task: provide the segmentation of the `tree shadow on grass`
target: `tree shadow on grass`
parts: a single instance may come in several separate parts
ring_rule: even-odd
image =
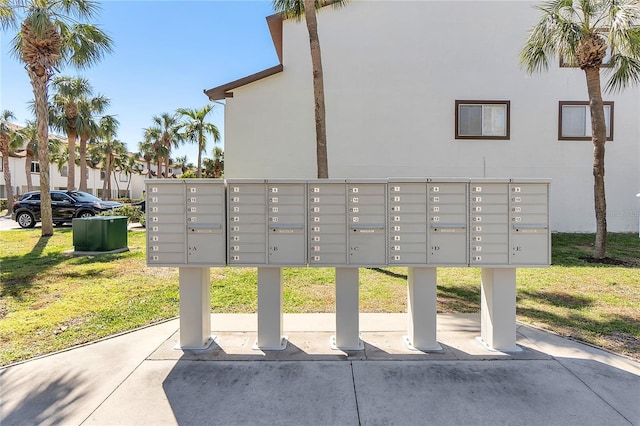
[[[570,309],[579,309],[591,306],[595,303],[593,297],[588,297],[561,292],[549,291],[544,290],[539,292],[527,291],[519,291],[518,298],[519,300],[522,296],[526,296],[527,298],[536,300],[542,303],[549,304],[558,307],[562,307]]]
[[[636,318],[624,315],[612,315],[600,320],[588,317],[577,310],[573,310],[564,316],[544,309],[518,306],[516,310],[518,315],[547,324],[549,328],[563,335],[592,344],[602,345],[594,339],[599,338],[607,342],[606,348],[610,350],[640,359],[640,321]]]
[[[478,286],[471,287],[449,286],[437,285],[438,293],[437,297],[438,307],[438,312],[449,313],[453,312],[462,313],[477,313],[480,309],[480,287]]]
[[[35,281],[39,278],[58,265],[70,259],[70,254],[61,251],[44,254],[46,248],[49,243],[51,237],[40,237],[38,241],[33,247],[31,251],[25,255],[19,256],[10,256],[0,259],[0,297],[11,297],[20,300],[28,290],[32,288]],[[93,256],[88,256],[83,258],[78,258],[78,264],[84,264],[108,261],[108,258]],[[73,271],[67,271],[70,275]]]

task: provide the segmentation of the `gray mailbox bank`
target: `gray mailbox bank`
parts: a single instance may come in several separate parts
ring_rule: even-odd
[[[172,266],[180,268],[180,347],[185,348],[204,348],[211,342],[209,298],[209,266],[252,266],[258,268],[258,333],[256,347],[262,349],[283,349],[287,342],[282,333],[282,290],[281,267],[336,267],[336,332],[331,345],[342,349],[358,349],[364,347],[359,338],[358,267],[408,266],[408,306],[409,324],[406,342],[409,347],[424,350],[439,350],[436,335],[436,267],[482,267],[481,341],[490,348],[503,351],[518,350],[515,340],[515,267],[542,267],[550,265],[549,179],[390,178],[386,179],[330,179],[314,180],[276,179],[196,179],[147,181],[147,262],[149,266]]]

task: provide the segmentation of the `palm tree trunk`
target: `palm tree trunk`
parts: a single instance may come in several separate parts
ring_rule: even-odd
[[[25,158],[25,170],[27,186],[27,191],[31,191],[33,190],[33,186],[31,174],[31,165],[33,161],[33,154],[29,151],[31,150],[27,149],[27,154]]]
[[[14,200],[13,187],[12,188],[11,174],[9,166],[9,142],[7,137],[7,140],[3,140],[1,144],[2,158],[4,178],[5,185],[6,189],[6,193],[8,214],[9,216],[12,212],[12,209]]]
[[[77,136],[76,130],[68,130],[67,136],[68,138],[68,161],[67,163],[68,167],[67,190],[75,190],[75,147]]]
[[[600,84],[600,72],[598,67],[587,67],[585,70],[590,106],[592,133],[592,140],[594,148],[593,177],[594,175],[594,201],[596,221],[596,235],[594,251],[594,259],[605,259],[606,251],[607,227],[606,219],[605,174],[605,153],[606,131],[606,124]]]
[[[204,135],[203,131],[200,131],[198,143],[198,149],[197,170],[197,178],[201,178],[202,176],[202,155],[204,139]]]
[[[315,106],[314,110],[315,114],[316,142],[317,170],[317,178],[328,178],[328,161],[327,156],[326,133],[325,105],[323,81],[323,71],[321,59],[321,52],[317,29],[317,23],[315,5],[315,0],[304,0],[304,6],[306,23],[309,35],[312,66],[313,78],[313,87]]]
[[[34,93],[36,118],[38,133],[38,159],[40,167],[41,215],[41,237],[53,236],[53,226],[50,187],[50,156],[48,142],[48,126],[49,122],[48,99],[48,84],[49,76],[46,70],[35,70],[27,67],[28,72]]]
[[[86,192],[87,190],[87,180],[86,175],[87,171],[86,156],[86,152],[87,142],[88,138],[81,136],[80,137],[79,153],[80,163],[79,169],[80,171],[80,179],[79,190]]]

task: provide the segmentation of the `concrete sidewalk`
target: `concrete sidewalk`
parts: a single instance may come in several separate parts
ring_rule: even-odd
[[[290,342],[286,350],[265,352],[251,349],[256,337],[256,315],[213,314],[212,326],[217,338],[209,350],[184,352],[173,348],[178,341],[178,320],[171,321],[1,370],[0,424],[4,426],[41,424],[152,425],[376,425],[381,424],[496,425],[640,425],[640,363],[524,325],[518,325],[518,345],[524,350],[510,354],[486,350],[475,338],[480,334],[479,315],[450,314],[438,315],[438,339],[444,350],[430,353],[408,350],[402,340],[407,324],[406,314],[360,314],[360,328],[365,350],[349,352],[330,349],[329,340],[335,326],[334,314],[284,314],[284,328]]]

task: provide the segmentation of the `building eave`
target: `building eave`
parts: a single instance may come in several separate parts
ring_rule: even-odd
[[[205,95],[212,101],[222,100],[228,97],[233,97],[232,90],[279,73],[283,71],[283,62],[282,35],[283,19],[281,14],[276,14],[265,17],[266,19],[277,56],[278,56],[279,64],[275,66],[236,80],[204,91]]]
[[[221,100],[233,96],[232,90],[273,75],[283,71],[283,65],[280,64],[275,66],[245,77],[222,85],[211,89],[205,90],[204,92],[211,101]]]

